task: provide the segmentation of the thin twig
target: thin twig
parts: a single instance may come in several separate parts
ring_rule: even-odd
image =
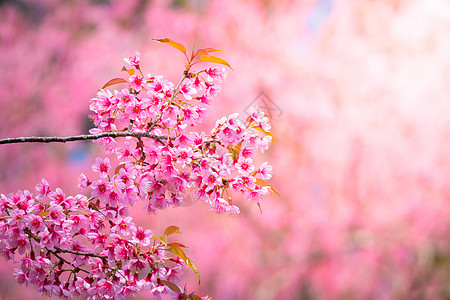
[[[65,249],[59,248],[61,247],[54,246],[55,249],[61,252],[74,254],[77,255],[84,256],[95,257],[103,259],[107,258],[107,255],[103,255],[87,252],[76,251],[72,250]]]
[[[140,148],[142,153],[141,156],[141,160],[142,162],[145,161],[146,157],[146,155],[144,151],[144,146],[142,140],[142,138],[140,137],[138,137],[138,144]]]
[[[173,93],[169,101],[169,104],[171,104],[173,100],[176,96],[179,91],[179,89],[181,86],[183,82],[187,77],[188,79],[189,73],[186,71],[185,71],[182,78],[180,80],[177,85],[173,91]]]
[[[189,72],[185,71],[182,78],[180,80],[175,88],[174,87],[173,93],[171,97],[168,102],[169,106],[171,104],[179,91],[179,89],[184,80],[189,76]],[[162,117],[162,112],[157,118],[149,127],[147,131],[147,132],[151,132],[152,129],[158,124]],[[156,139],[160,142],[163,142],[159,139]],[[169,136],[169,139],[173,139],[175,138],[170,138]]]
[[[93,257],[95,257],[103,259],[107,258],[107,255],[102,255],[89,252],[75,251],[76,250],[63,249],[57,246],[54,246],[54,247],[58,252],[69,253],[77,255]],[[30,239],[32,238],[38,242],[39,244],[41,240],[41,238],[39,236],[31,234],[30,230],[27,228],[25,228],[24,231],[29,237]],[[56,252],[50,249],[46,248],[49,251],[54,254]]]
[[[75,266],[70,262],[68,261],[64,258],[58,255],[58,253],[50,249],[47,249],[47,251],[48,251],[54,255],[59,259],[65,263],[81,271],[85,271],[84,272],[89,274],[90,272],[86,270]]]
[[[78,135],[74,136],[58,137],[38,137],[34,136],[30,137],[21,137],[0,139],[0,144],[28,143],[48,143],[55,142],[64,143],[73,141],[94,140],[107,137],[113,137],[111,138],[120,137],[133,137],[140,138],[145,137],[154,139],[161,142],[168,139],[173,140],[176,138],[172,137],[162,136],[151,134],[148,132],[142,132],[120,131],[116,131],[112,132],[107,132],[96,134]]]

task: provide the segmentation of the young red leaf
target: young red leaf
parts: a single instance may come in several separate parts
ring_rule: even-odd
[[[183,45],[168,38],[164,38],[160,39],[152,39],[157,42],[164,43],[173,47],[184,53],[186,56],[186,49]]]
[[[126,71],[130,76],[134,75],[135,71],[134,69],[127,69],[124,65],[121,71]]]
[[[265,134],[266,135],[272,136],[271,137],[273,142],[276,147],[274,136],[270,132],[266,131],[259,126],[255,125],[251,125],[251,127]]]
[[[193,293],[192,293],[188,295],[188,299],[191,300],[201,300],[203,299],[199,296]]]
[[[180,248],[190,248],[178,242],[172,242],[167,244],[169,245],[167,246],[172,246],[172,245],[176,246]]]
[[[207,55],[208,57],[209,53],[204,49],[199,49],[195,54],[194,56],[203,55]]]
[[[41,211],[43,212],[39,213],[39,216],[43,218],[44,217],[48,215],[49,213],[49,211]]]
[[[257,204],[262,215],[262,211],[260,203],[258,202]]]
[[[204,55],[200,57],[200,61],[203,62],[209,62],[222,64],[227,66],[231,69],[233,70],[229,63],[222,59],[214,56],[208,56]]]
[[[203,50],[207,51],[208,53],[212,52],[221,51],[223,50],[212,48],[203,48]]]
[[[115,78],[110,80],[100,89],[103,89],[109,86],[115,85],[116,84],[128,82],[125,79],[121,78]]]
[[[169,235],[176,233],[180,233],[179,228],[179,227],[173,225],[168,227],[165,230],[164,235],[168,236]]]
[[[195,56],[200,55],[204,55],[209,56],[209,53],[217,51],[222,51],[222,50],[211,48],[201,48],[203,49],[199,49],[196,53]]]
[[[166,280],[162,280],[162,279],[159,281],[168,287],[173,291],[178,294],[182,293],[181,292],[181,291],[177,285],[172,282]]]
[[[276,195],[280,196],[280,195],[270,184],[263,180],[258,178],[254,178],[256,179],[255,184],[261,186],[268,186],[270,190],[276,194]]]
[[[125,167],[125,163],[120,163],[115,170],[115,173],[116,175],[119,174],[120,169],[121,169]]]

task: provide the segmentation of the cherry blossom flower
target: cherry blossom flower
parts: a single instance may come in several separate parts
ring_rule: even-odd
[[[137,230],[134,224],[133,222],[132,224],[132,217],[127,217],[125,218],[119,218],[117,221],[117,222],[111,229],[112,232],[119,233],[125,236],[127,236],[131,234],[131,232],[135,232]]]
[[[41,179],[41,183],[40,183],[36,185],[36,189],[38,193],[37,197],[35,198],[39,200],[46,196],[49,192],[49,184],[47,180],[43,179]]]
[[[205,82],[201,80],[199,76],[196,76],[192,84],[196,88],[197,92],[202,92],[206,87],[206,86]]]
[[[36,233],[41,231],[44,230],[45,227],[44,222],[41,216],[31,214],[33,215],[27,215],[26,218],[27,218],[27,222],[31,231],[31,232]]]
[[[108,199],[107,197],[108,197],[111,191],[111,185],[109,181],[104,178],[103,178],[98,181],[93,182],[91,185],[92,190],[91,195],[93,197],[97,197],[101,200],[99,201],[104,201]]]
[[[252,173],[254,171],[255,167],[253,166],[252,159],[250,158],[240,158],[238,162],[235,165],[236,169],[241,173],[246,174]]]
[[[256,152],[254,147],[248,146],[250,147],[245,147],[241,148],[241,151],[240,156],[244,158],[254,158],[256,156]]]
[[[143,246],[146,246],[150,244],[151,238],[153,236],[153,232],[149,229],[144,230],[141,226],[136,227],[138,228],[133,228],[133,238],[130,240],[131,242],[139,244]]]
[[[145,81],[145,80],[142,76],[136,75],[131,75],[129,78],[130,84],[130,88],[132,88],[134,90],[139,91],[143,88]]]
[[[226,79],[227,74],[225,68],[223,67],[215,67],[213,68],[209,68],[205,70],[205,72],[207,75],[207,81],[210,82],[215,81],[219,83]]]
[[[269,180],[272,176],[272,167],[270,164],[269,166],[267,162],[263,162],[259,168],[258,173],[261,174],[262,178],[265,180]]]
[[[177,150],[177,156],[178,154],[177,162],[182,164],[183,165],[189,164],[192,162],[192,158],[194,155],[194,153],[192,149],[190,148],[181,148]]]
[[[102,178],[108,176],[108,173],[111,167],[110,162],[111,161],[107,158],[101,159],[103,158],[97,157],[95,161],[95,163],[92,167],[92,169],[94,172],[98,172]]]
[[[127,89],[123,89],[119,92],[120,91],[115,91],[115,97],[117,102],[117,106],[119,109],[123,109],[127,107],[129,103],[133,102],[135,99],[135,95],[131,94],[129,90]],[[98,108],[94,106],[95,107],[91,107],[91,111],[92,110],[95,112]]]
[[[80,174],[78,181],[78,187],[82,190],[83,190],[91,184],[91,183],[86,175],[82,173],[83,174]]]
[[[213,85],[207,85],[207,88],[205,94],[208,99],[212,99],[216,97],[221,91],[221,86],[216,84],[211,84]]]
[[[186,100],[192,100],[192,95],[194,95],[198,92],[196,88],[195,87],[194,82],[191,80],[185,80],[181,86],[180,88],[180,92],[182,93]]]
[[[124,61],[131,65],[132,66],[137,69],[139,69],[140,59],[140,54],[137,50],[134,55],[133,55],[128,58],[124,58]]]

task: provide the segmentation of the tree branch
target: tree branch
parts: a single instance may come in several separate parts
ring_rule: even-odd
[[[86,270],[78,267],[76,267],[73,265],[74,264],[68,261],[64,258],[58,255],[58,253],[52,250],[46,248],[47,250],[48,251],[54,255],[59,259],[65,263],[73,267],[74,268],[87,273],[89,274],[89,271]]]
[[[103,259],[105,259],[109,256],[105,255],[101,255],[89,252],[74,251],[74,250],[63,249],[57,246],[54,246],[55,249],[61,252],[73,254],[83,256],[95,257]]]
[[[21,137],[0,139],[0,144],[28,143],[48,143],[55,142],[64,143],[73,141],[94,140],[107,137],[134,137],[139,138],[146,137],[154,139],[164,144],[163,140],[167,140],[168,139],[173,140],[176,138],[172,137],[162,136],[151,134],[148,132],[142,132],[120,131],[115,131],[113,132],[107,132],[96,134],[78,135],[74,136],[58,137],[38,137],[34,136],[30,137]]]

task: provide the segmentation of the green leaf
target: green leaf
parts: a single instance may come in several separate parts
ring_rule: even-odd
[[[121,78],[115,78],[110,80],[100,89],[103,89],[109,86],[110,86],[121,83],[126,83],[127,81],[125,79]]]
[[[222,64],[227,66],[232,70],[233,70],[229,63],[222,59],[214,56],[209,56],[203,55],[200,57],[200,61],[203,62],[209,62]]]
[[[173,246],[176,246],[182,248],[190,248],[178,242],[172,242],[170,243],[166,244],[169,246],[175,245]]]
[[[168,236],[169,235],[176,233],[180,233],[179,228],[179,227],[173,225],[168,227],[165,230],[164,235]]]
[[[164,235],[159,238],[163,244],[167,246],[167,237],[168,236]]]
[[[188,295],[188,299],[191,300],[201,300],[203,299],[199,296],[193,293],[192,293]]]
[[[255,184],[259,185],[260,186],[268,186],[270,190],[276,194],[276,195],[280,196],[280,195],[270,184],[263,180],[258,178],[254,178],[256,179]]]
[[[196,265],[188,258],[187,258],[186,262],[188,266],[190,266],[193,270],[197,276],[199,280],[198,284],[200,285],[201,280],[200,278],[200,274],[198,269]]]
[[[152,39],[157,42],[164,43],[173,47],[184,53],[186,56],[186,49],[183,45],[168,38],[164,38],[160,39]]]
[[[173,291],[178,294],[182,293],[181,292],[181,291],[177,285],[172,282],[166,280],[162,280],[162,279],[159,281],[168,287]]]
[[[200,283],[200,274],[197,267],[187,256],[182,249],[175,245],[171,245],[169,249],[170,253],[171,252],[181,259],[190,267],[191,267],[197,276],[199,280],[199,285]]]
[[[176,255],[176,256],[180,258],[184,261],[186,262],[186,259],[188,259],[186,255],[182,249],[174,245],[172,245],[171,247],[170,245],[169,251]]]

